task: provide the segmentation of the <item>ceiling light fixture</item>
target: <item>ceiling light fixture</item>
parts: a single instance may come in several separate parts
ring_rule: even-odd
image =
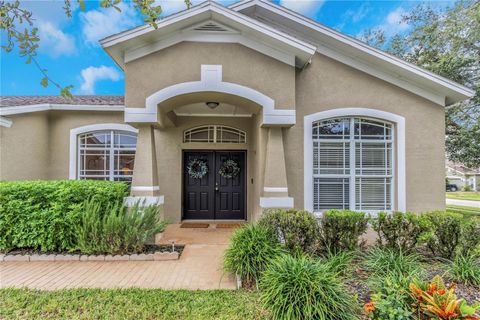
[[[206,102],[206,104],[210,109],[214,109],[219,106],[219,103],[217,102]]]

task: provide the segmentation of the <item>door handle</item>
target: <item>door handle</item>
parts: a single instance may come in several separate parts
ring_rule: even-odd
[[[215,185],[215,191],[219,191],[218,182],[216,182]]]

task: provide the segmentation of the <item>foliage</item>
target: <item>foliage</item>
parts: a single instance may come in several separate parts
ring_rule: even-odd
[[[0,319],[40,320],[45,319],[80,319],[85,320],[98,319],[121,320],[156,319],[167,320],[189,319],[202,320],[220,319],[227,320],[259,320],[268,319],[268,314],[261,306],[258,293],[239,290],[171,290],[127,288],[129,289],[75,289],[51,291],[45,291],[22,289],[0,289]]]
[[[429,231],[426,237],[427,241],[427,246],[434,255],[448,259],[453,259],[458,253],[467,254],[473,252],[478,249],[480,242],[480,235],[478,231],[480,230],[480,220],[476,219],[464,219],[460,214],[440,212],[436,211],[427,213],[422,216],[429,227]]]
[[[363,260],[361,266],[371,275],[368,282],[371,288],[375,289],[377,291],[382,291],[387,278],[393,285],[407,290],[409,283],[418,278],[422,278],[424,274],[419,256],[414,253],[406,253],[400,250],[388,249],[389,248],[384,249],[377,247],[373,247],[364,254]]]
[[[372,219],[372,227],[377,233],[377,243],[380,247],[384,247],[394,249],[398,249],[404,251],[412,250],[419,242],[423,234],[428,230],[427,226],[423,223],[418,214],[412,213],[393,212],[392,214],[382,212],[377,215],[376,219]]]
[[[98,254],[105,253],[115,255],[115,254],[138,253],[143,251],[146,241],[157,233],[163,231],[166,224],[161,219],[158,206],[154,205],[146,207],[141,207],[141,203],[137,202],[133,207],[128,208],[118,203],[111,205],[104,211],[101,205],[95,201],[91,200],[84,203],[83,212],[79,223],[76,229],[77,233],[77,247],[82,253],[89,254]]]
[[[325,267],[330,271],[342,277],[347,277],[351,274],[352,268],[352,262],[355,256],[353,252],[341,251],[343,252],[332,253],[328,253],[322,258],[320,260]]]
[[[319,236],[319,226],[317,221],[313,214],[307,211],[290,209],[291,210],[277,209],[265,210],[259,223],[273,230],[280,241],[284,243],[287,249],[292,253],[312,253],[315,251]]]
[[[404,288],[387,278],[383,286],[382,291],[371,295],[371,300],[364,305],[364,310],[370,319],[387,320],[408,320],[413,318],[413,314],[412,309],[409,304],[411,300]]]
[[[480,260],[477,256],[473,255],[459,255],[452,260],[447,263],[445,267],[449,278],[455,281],[468,285],[480,287]]]
[[[73,85],[63,86],[53,80],[48,74],[48,70],[43,68],[37,59],[37,51],[41,40],[38,34],[38,29],[35,25],[35,18],[30,11],[24,8],[23,4],[19,0],[9,1],[2,0],[0,3],[0,30],[5,32],[6,38],[5,44],[2,43],[1,48],[8,53],[12,51],[16,45],[20,49],[19,54],[21,58],[26,58],[26,64],[33,62],[42,75],[40,83],[44,88],[51,84],[58,88],[61,96],[68,97],[72,97],[71,91]],[[157,29],[157,22],[162,11],[161,5],[158,5],[155,0],[131,0],[133,7],[139,11],[143,17],[145,22]],[[101,8],[112,8],[120,12],[121,10],[119,5],[123,0],[101,0],[99,4]],[[71,18],[72,14],[71,4],[71,0],[64,0],[64,10],[66,15]],[[85,10],[85,0],[78,0],[81,11]],[[187,8],[191,6],[191,0],[184,0],[185,4]]]
[[[38,181],[0,182],[0,250],[7,251],[16,248],[31,248],[43,251],[67,251],[75,249],[76,241],[75,231],[82,213],[82,206],[85,199],[91,199],[103,210],[113,203],[120,203],[127,194],[128,185],[117,182],[82,180],[60,180],[58,181]]]
[[[480,310],[480,304],[470,306],[462,299],[458,299],[454,292],[454,285],[446,288],[443,279],[439,276],[435,276],[430,283],[417,282],[410,285],[410,292],[415,301],[414,306],[418,313],[421,319],[443,319],[447,320],[462,319],[467,319],[471,320],[480,319],[475,313]]]
[[[320,221],[321,229],[321,243],[324,250],[335,252],[342,251],[342,250],[351,251],[356,249],[362,245],[359,239],[366,231],[368,226],[368,218],[366,213],[347,210],[329,210],[324,213],[323,217]]]
[[[321,262],[305,256],[294,257],[289,255],[284,255],[275,260],[270,264],[260,280],[261,299],[266,309],[271,311],[272,319],[323,319],[327,320],[356,319],[355,312],[355,302],[342,285],[342,281]]]
[[[480,166],[480,145],[477,143],[480,139],[480,72],[480,2],[473,0],[457,1],[454,6],[442,10],[438,7],[426,4],[419,5],[404,14],[401,22],[410,25],[409,31],[394,35],[388,41],[385,35],[387,30],[375,29],[365,31],[360,38],[371,45],[383,49],[400,58],[474,89],[476,93],[472,99],[450,106],[446,110],[446,147],[448,159],[462,163],[473,168]]]
[[[225,251],[224,260],[224,267],[226,271],[239,275],[248,284],[252,284],[258,280],[270,261],[279,255],[284,252],[279,243],[276,241],[275,236],[271,230],[261,225],[250,224],[236,230],[231,240],[229,248]]]

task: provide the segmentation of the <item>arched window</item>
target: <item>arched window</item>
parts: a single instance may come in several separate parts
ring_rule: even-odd
[[[220,125],[206,125],[189,129],[184,132],[184,137],[183,142],[186,143],[246,143],[246,134],[244,131],[231,127]]]
[[[313,161],[313,211],[322,211],[328,209],[346,209],[372,211],[385,210],[392,210],[393,190],[392,186],[393,174],[393,133],[392,124],[385,122],[368,118],[352,117],[342,117],[312,122]]]
[[[83,133],[78,135],[78,149],[77,153],[78,159],[78,172],[77,177],[80,179],[94,179],[99,180],[122,181],[131,182],[133,175],[134,162],[137,139],[137,135],[133,132],[114,130],[101,130]]]

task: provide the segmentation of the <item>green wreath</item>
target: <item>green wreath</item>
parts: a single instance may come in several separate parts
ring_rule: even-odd
[[[228,160],[223,163],[223,164],[219,171],[219,174],[223,177],[227,179],[231,179],[235,177],[239,174],[240,170],[240,169],[237,163],[233,160]]]
[[[208,167],[205,161],[198,159],[193,159],[188,163],[187,168],[187,170],[190,177],[196,179],[200,179],[204,177],[208,172]]]

